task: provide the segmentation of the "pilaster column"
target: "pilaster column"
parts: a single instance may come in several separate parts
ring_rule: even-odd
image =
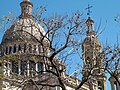
[[[4,73],[3,73],[6,77],[7,73],[7,68],[5,64],[6,63],[3,63],[4,69],[3,68]]]
[[[27,76],[31,75],[30,74],[30,69],[29,71],[30,67],[30,64],[28,60],[27,63]]]
[[[10,75],[10,62],[8,60],[7,67],[7,73],[9,77]]]
[[[21,63],[22,62],[18,61],[18,70],[19,76],[21,73]]]
[[[36,73],[37,71],[36,75],[37,77],[38,73],[38,63],[36,61]]]
[[[46,69],[45,68],[45,64],[43,62],[43,73],[45,73]]]
[[[36,45],[36,51],[38,55],[39,53],[39,47],[40,46]]]
[[[106,90],[106,78],[103,83],[103,90]]]

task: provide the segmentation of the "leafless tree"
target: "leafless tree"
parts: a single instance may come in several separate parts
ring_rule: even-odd
[[[79,48],[81,47],[81,43],[82,39],[81,37],[84,33],[86,28],[85,21],[85,20],[79,12],[77,12],[70,16],[68,15],[63,16],[59,15],[54,15],[48,18],[43,18],[42,15],[45,10],[45,8],[41,7],[40,11],[39,8],[35,13],[34,12],[35,20],[42,25],[43,28],[44,26],[45,33],[38,29],[41,29],[37,27],[36,28],[40,31],[38,32],[40,36],[41,37],[37,38],[33,35],[29,34],[28,32],[24,32],[25,36],[28,35],[30,35],[32,40],[37,41],[43,48],[42,47],[43,53],[40,55],[39,56],[41,60],[41,56],[44,60],[43,61],[45,65],[45,71],[39,71],[34,70],[35,73],[47,72],[49,73],[48,76],[52,75],[46,79],[37,82],[33,79],[38,76],[36,76],[28,78],[24,78],[19,75],[17,77],[11,70],[11,74],[16,77],[16,80],[12,82],[11,80],[11,85],[14,83],[21,87],[24,84],[29,81],[33,84],[40,90],[41,90],[46,86],[53,87],[58,86],[62,88],[64,90],[66,90],[64,77],[63,77],[62,73],[65,72],[66,68],[66,64],[70,58],[70,56],[74,54],[78,54]],[[22,56],[18,54],[20,53],[15,53],[12,55],[5,55],[2,59],[16,60],[16,57],[20,57]],[[54,76],[57,80],[57,82],[56,84],[52,84],[52,80],[51,77],[54,78]],[[87,80],[83,81],[85,82],[80,82],[83,83],[79,85],[76,89],[76,90],[80,88]],[[17,82],[17,79],[19,79],[22,78],[23,81],[21,82]],[[9,17],[3,17],[8,21],[10,21]],[[14,32],[14,34],[16,34],[20,35],[19,32]],[[34,56],[30,57],[29,55],[30,58],[28,58],[34,60]],[[38,84],[42,86],[40,89],[38,86]],[[34,26],[33,22],[32,24],[31,22],[31,26]],[[44,74],[43,76],[39,76],[44,78]],[[22,41],[24,38],[25,37],[22,37]],[[18,59],[22,60],[22,58],[20,58]],[[80,61],[80,58],[79,59]]]
[[[63,88],[62,89],[62,90],[66,90],[65,84],[69,78],[69,76],[65,75],[64,77],[63,72],[65,72],[66,68],[70,68],[69,64],[68,63],[71,58],[71,56],[75,54],[76,55],[78,56],[77,61],[80,60],[82,63],[81,59],[80,48],[81,50],[82,39],[81,37],[85,34],[86,30],[86,26],[85,21],[86,21],[82,16],[82,14],[77,11],[77,12],[70,16],[68,15],[58,15],[56,14],[48,18],[42,16],[44,11],[46,11],[47,10],[43,7],[39,7],[41,8],[36,10],[34,14],[34,20],[40,24],[41,24],[45,31],[41,31],[35,24],[31,22],[30,24],[31,26],[29,27],[33,27],[34,26],[38,31],[39,32],[34,34],[34,35],[24,31],[24,35],[21,38],[22,41],[24,41],[26,36],[30,36],[31,38],[31,40],[29,41],[25,40],[28,42],[32,42],[33,41],[42,46],[42,50],[39,55],[37,55],[38,60],[41,62],[40,60],[42,60],[42,64],[43,62],[45,66],[45,72],[44,70],[38,71],[37,72],[34,68],[30,69],[34,75],[27,77],[26,72],[28,71],[20,72],[24,74],[24,76],[13,73],[12,70],[10,72],[15,79],[11,78],[10,82],[12,86],[13,85],[16,84],[18,88],[21,88],[22,87],[23,89],[27,87],[32,88],[32,84],[38,89],[36,90],[41,90],[45,88],[57,87],[56,86]],[[12,54],[3,56],[2,58],[5,62],[6,64],[6,60],[12,61],[11,60],[15,61],[17,59],[21,61],[24,59],[22,58],[26,58],[30,61],[35,61],[36,59],[36,55],[29,56],[31,55],[29,54],[21,54],[21,52],[17,52]],[[96,76],[94,75],[93,74],[95,64],[93,67],[86,69],[88,70],[88,74],[86,74],[86,77],[82,78],[82,80],[76,85],[75,90],[79,90],[82,86],[84,84],[92,77]],[[72,72],[75,72],[75,75],[84,73],[83,72],[83,66],[78,64],[75,65],[79,67],[79,69]],[[21,34],[19,31],[10,33],[12,34],[14,33],[15,35],[20,36]],[[9,17],[3,17],[8,21],[10,21]],[[40,77],[41,79],[37,81],[35,79],[36,77]],[[20,26],[22,27],[20,28],[28,28],[26,27]],[[23,61],[23,65],[24,64],[27,62]],[[16,66],[18,66],[17,62],[16,64],[15,62]],[[75,76],[74,79],[75,80],[77,76]],[[36,35],[39,35],[37,38]],[[6,78],[2,79],[5,80],[6,80]],[[107,65],[106,63],[106,67],[108,67]],[[16,21],[15,19],[13,22]],[[106,55],[106,51],[105,54],[103,55]],[[40,75],[38,74],[43,73]],[[26,50],[22,51],[25,52],[25,51]],[[74,62],[74,60],[71,61]],[[31,66],[34,67],[34,66],[35,65]],[[41,87],[38,86],[41,85]],[[26,68],[28,67],[23,67]]]
[[[117,82],[120,86],[120,78],[119,80],[120,76],[119,78],[120,72],[120,49],[119,45],[115,45],[114,47],[106,46],[108,47],[104,48],[103,52],[105,57],[104,63],[105,65],[105,69],[106,73],[111,74],[109,75],[115,79],[116,82],[117,80]]]

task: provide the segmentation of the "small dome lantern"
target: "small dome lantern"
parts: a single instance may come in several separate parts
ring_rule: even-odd
[[[88,17],[87,21],[86,22],[86,23],[88,27],[93,26],[94,22],[91,18],[92,17]]]

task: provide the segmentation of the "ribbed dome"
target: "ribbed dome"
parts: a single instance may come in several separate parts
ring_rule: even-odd
[[[90,43],[95,45],[96,46],[102,47],[102,46],[98,38],[94,36],[93,37],[91,36],[92,37],[88,36],[84,39],[83,44],[90,45]]]
[[[45,32],[41,26],[41,25],[35,22],[33,21],[35,20],[29,19],[19,19],[19,20],[12,24],[12,26],[8,29],[7,30],[4,35],[3,38],[2,43],[13,40],[22,39],[23,38],[24,39],[28,39],[32,37],[30,36],[33,36],[38,39],[40,39],[43,34],[44,36]]]

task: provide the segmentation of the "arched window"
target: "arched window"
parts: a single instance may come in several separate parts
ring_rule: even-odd
[[[18,51],[21,51],[21,45],[18,45]]]
[[[32,53],[32,46],[33,45],[29,44],[29,52]]]
[[[10,45],[9,50],[9,55],[12,51],[12,47]]]
[[[27,48],[26,44],[24,44],[24,54],[26,52],[26,48]]]
[[[8,47],[6,47],[5,54],[8,54]]]
[[[13,53],[16,53],[16,44],[15,44],[13,49]]]

